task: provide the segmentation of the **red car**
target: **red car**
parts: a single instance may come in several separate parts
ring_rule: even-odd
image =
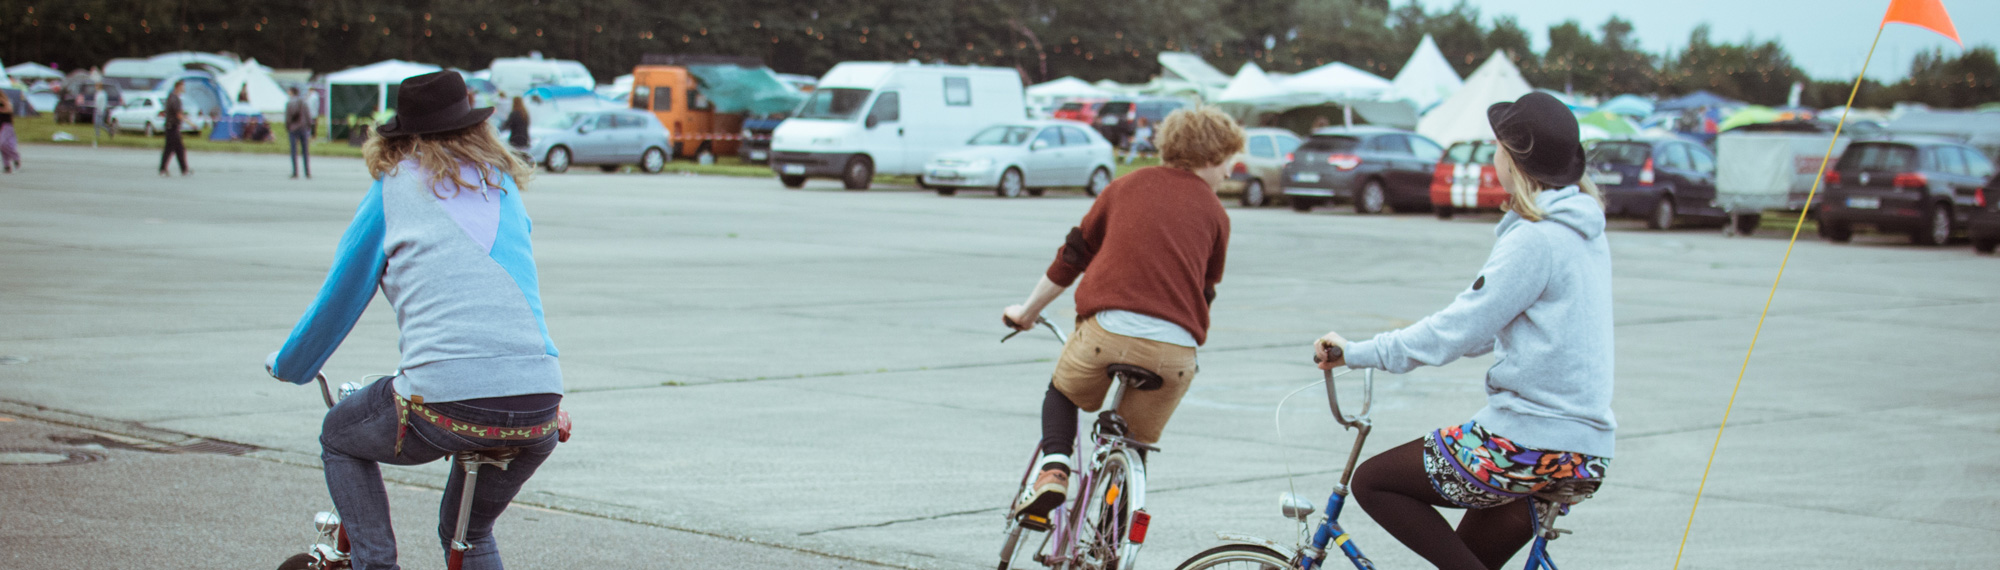
[[[1493,160],[1497,145],[1493,140],[1458,142],[1449,147],[1435,169],[1430,189],[1430,198],[1439,219],[1450,219],[1455,211],[1498,210],[1507,198],[1507,193],[1499,182]]]
[[[1103,99],[1080,99],[1065,102],[1052,114],[1052,118],[1069,120],[1089,124],[1094,124],[1098,111],[1107,100]]]

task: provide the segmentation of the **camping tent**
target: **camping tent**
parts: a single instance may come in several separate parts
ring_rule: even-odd
[[[1340,62],[1334,62],[1286,77],[1278,82],[1279,87],[1295,94],[1305,95],[1309,99],[1318,98],[1322,101],[1380,100],[1391,92],[1391,82],[1373,74]]]
[[[146,59],[148,61],[172,65],[179,69],[205,71],[219,75],[237,69],[241,64],[231,57],[218,54],[188,51],[162,53]]]
[[[6,67],[4,72],[0,72],[0,78],[10,77],[18,79],[61,79],[64,74],[52,68],[41,64],[29,62]]]
[[[1289,93],[1282,89],[1255,63],[1246,62],[1215,99],[1218,104],[1242,107],[1251,107],[1269,105],[1284,99]]]
[[[1280,79],[1274,79],[1253,63],[1246,63],[1215,100],[1217,104],[1231,110],[1241,118],[1272,112],[1336,103],[1344,105],[1376,103],[1390,92],[1390,81],[1342,63],[1333,63]],[[1397,108],[1408,108],[1406,104],[1396,103]]]
[[[1607,111],[1614,114],[1635,118],[1647,118],[1655,113],[1655,103],[1636,95],[1626,94],[1612,98],[1598,107],[1598,111]]]
[[[1607,110],[1599,110],[1583,117],[1578,120],[1581,127],[1590,127],[1598,129],[1608,136],[1629,136],[1637,134],[1640,130],[1627,118]]]
[[[1059,79],[1026,87],[1026,94],[1031,98],[1039,97],[1052,98],[1100,98],[1113,96],[1111,92],[1099,88],[1087,82],[1072,76],[1068,76]]]
[[[272,78],[270,69],[251,59],[232,71],[221,74],[216,79],[230,101],[236,102],[239,107],[231,112],[251,112],[269,115],[282,114],[289,100],[288,93]],[[248,105],[240,103],[247,92]]]
[[[1517,67],[1513,65],[1503,51],[1497,51],[1467,78],[1462,88],[1423,116],[1417,126],[1417,132],[1441,144],[1447,145],[1461,141],[1490,139],[1493,135],[1486,114],[1487,107],[1495,103],[1515,100],[1531,91],[1531,87],[1522,77]]]
[[[1463,86],[1463,81],[1442,54],[1431,35],[1426,34],[1418,46],[1393,80],[1391,91],[1394,97],[1410,101],[1417,110],[1427,109],[1447,98]]]
[[[1145,91],[1157,94],[1168,94],[1192,92],[1207,98],[1226,88],[1231,78],[1209,64],[1199,55],[1185,52],[1168,51],[1157,54],[1156,59],[1164,69],[1162,75],[1149,84]]]
[[[1675,111],[1705,107],[1714,108],[1742,106],[1742,102],[1726,98],[1704,90],[1698,91],[1676,98],[1659,102],[1655,107],[1657,111]]]
[[[391,59],[364,66],[352,68],[327,75],[325,79],[329,86],[329,114],[331,121],[330,135],[335,138],[345,138],[350,122],[372,115],[376,110],[394,110],[396,105],[395,88],[405,79],[418,75],[440,71],[440,67]]]

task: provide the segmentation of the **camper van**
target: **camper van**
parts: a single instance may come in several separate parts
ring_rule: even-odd
[[[880,62],[849,62],[836,65],[819,82],[814,92],[792,117],[784,121],[773,133],[770,166],[787,188],[801,188],[809,177],[839,177],[847,189],[866,190],[875,174],[919,175],[933,154],[964,147],[971,136],[993,123],[1026,120],[1022,81],[1017,71],[1004,68]]]
[[[631,108],[651,111],[674,136],[673,153],[674,157],[694,157],[704,152],[714,155],[731,154],[737,152],[737,142],[713,136],[718,133],[735,133],[742,125],[743,117],[738,114],[718,114],[702,90],[699,81],[686,67],[678,65],[641,64],[634,69],[629,101]]]
[[[537,52],[523,58],[495,58],[490,65],[488,78],[499,91],[512,95],[522,94],[535,87],[547,85],[558,86],[580,87],[587,90],[595,87],[595,80],[588,70],[579,62],[568,60],[545,59]]]

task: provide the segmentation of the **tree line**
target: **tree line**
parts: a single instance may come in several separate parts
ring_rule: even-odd
[[[1630,22],[1615,16],[1595,27],[1572,21],[1550,26],[1545,50],[1531,50],[1530,31],[1506,14],[1490,18],[1465,1],[1433,12],[1415,1],[1395,6],[1388,0],[871,0],[680,2],[621,0],[0,0],[0,43],[5,61],[54,63],[65,69],[89,68],[115,57],[142,57],[175,50],[226,51],[279,68],[307,68],[325,72],[392,58],[481,70],[493,59],[540,51],[549,57],[580,60],[604,81],[629,71],[646,54],[729,54],[761,57],[777,71],[818,75],[842,60],[910,60],[1017,67],[1030,82],[1067,76],[1141,83],[1160,72],[1155,56],[1162,51],[1196,52],[1227,73],[1250,61],[1272,71],[1299,71],[1338,61],[1392,78],[1424,35],[1430,34],[1459,75],[1467,75],[1497,49],[1506,54],[1535,86],[1595,95],[1630,93],[1676,95],[1701,90],[1760,104],[1784,104],[1793,82],[1807,83],[1802,104],[1821,108],[1845,103],[1850,80],[1808,77],[1775,41],[1750,38],[1737,42],[1717,40],[1706,25],[1693,29],[1685,45],[1668,53],[1650,53],[1638,47]],[[1877,107],[1909,100],[1942,107],[1965,107],[2000,100],[2000,63],[1991,47],[1981,46],[1954,53],[1919,54],[1905,81],[1863,84],[1856,105]]]

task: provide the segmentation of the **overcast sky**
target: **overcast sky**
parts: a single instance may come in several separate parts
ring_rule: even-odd
[[[1777,40],[1805,72],[1819,80],[1850,80],[1859,72],[1877,28],[1889,4],[1889,0],[1470,0],[1488,24],[1496,15],[1514,15],[1528,31],[1537,51],[1547,48],[1547,27],[1568,20],[1577,20],[1597,36],[1599,26],[1614,14],[1632,22],[1642,48],[1654,53],[1683,48],[1693,28],[1704,21],[1712,26],[1711,40],[1738,43],[1748,37]],[[1948,39],[1924,29],[1898,24],[1887,27],[1868,72],[1870,78],[1895,81],[1907,75],[1910,63],[1916,54],[1941,47],[1951,54],[1960,49]],[[2000,0],[1943,0],[1966,47],[2000,44]],[[1432,11],[1450,8],[1457,0],[1420,0]]]

